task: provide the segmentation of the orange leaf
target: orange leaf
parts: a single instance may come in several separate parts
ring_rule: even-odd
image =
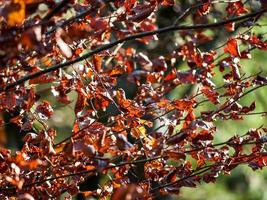
[[[238,45],[237,40],[233,38],[232,38],[230,39],[229,39],[225,48],[224,47],[224,52],[228,53],[232,56],[237,57],[241,57],[241,56]]]
[[[3,14],[7,14],[7,17],[6,17],[8,25],[11,26],[22,25],[23,22],[25,18],[25,2],[22,0],[13,0],[8,6],[4,8],[4,12],[8,12]]]

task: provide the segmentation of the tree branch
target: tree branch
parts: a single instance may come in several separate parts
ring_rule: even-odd
[[[90,170],[86,170],[78,172],[71,173],[54,177],[45,179],[31,183],[23,185],[22,188],[25,188],[44,183],[48,181],[51,181],[63,178],[65,178],[80,175],[86,174],[90,173],[95,172],[98,170],[96,169],[92,169]],[[138,160],[130,161],[123,162],[105,167],[104,171],[105,170],[106,170],[122,166],[134,164],[138,164],[153,161],[162,158],[162,156],[157,156],[155,157],[146,159],[142,159]],[[17,188],[14,186],[9,186],[11,187],[1,188],[0,187],[0,192],[11,190],[15,190]]]
[[[131,35],[121,39],[111,42],[108,44],[101,46],[90,52],[84,55],[73,60],[58,64],[51,67],[38,72],[27,75],[19,79],[15,82],[7,84],[6,87],[2,87],[0,88],[0,92],[6,91],[29,80],[40,76],[57,70],[84,60],[92,56],[105,50],[107,50],[121,43],[148,36],[159,34],[161,34],[173,31],[186,30],[195,30],[213,28],[219,27],[225,25],[229,23],[235,22],[251,18],[261,15],[267,11],[267,9],[263,9],[249,14],[234,18],[215,23],[207,24],[202,24],[187,26],[179,26],[173,25],[162,28],[152,31],[143,32]]]
[[[56,14],[71,1],[69,0],[63,0],[53,8],[42,20],[44,21],[48,21],[50,19]]]
[[[96,6],[98,6],[97,4],[93,4],[92,6],[91,4],[91,7],[76,15],[66,20],[59,24],[57,24],[50,30],[45,33],[46,36],[51,34],[56,31],[57,28],[64,28],[64,27],[69,25],[78,20],[78,19],[82,19],[88,15],[96,9],[99,8]],[[112,1],[111,0],[107,0],[104,2],[108,3]]]
[[[185,180],[202,174],[208,171],[214,167],[218,166],[222,166],[225,164],[223,163],[216,163],[214,164],[205,166],[194,171],[189,175],[179,179],[173,182],[161,185],[157,187],[151,189],[150,192],[154,192],[161,189],[171,186],[173,186]],[[255,153],[251,153],[253,154],[245,155],[241,158],[247,158],[251,157],[251,159],[255,159],[261,156],[265,153],[263,153],[258,156],[255,155]],[[248,163],[248,161],[244,161],[242,162],[238,162],[241,164]],[[229,164],[232,165],[234,165],[234,163]]]
[[[97,170],[95,169],[91,169],[93,170],[88,170],[77,172],[62,175],[50,178],[45,179],[31,183],[23,185],[23,188],[31,187],[32,186],[42,184],[48,181],[51,181],[63,178],[65,178],[80,175],[96,172]],[[156,156],[152,158],[143,159],[131,161],[127,161],[112,165],[107,166],[104,170],[106,170],[110,169],[127,165],[130,165],[144,163],[152,161],[166,157],[162,155],[159,156]],[[205,166],[195,171],[190,175],[180,179],[174,182],[170,183],[151,189],[151,192],[166,187],[177,184],[178,183],[189,178],[200,174],[209,170],[209,168],[218,164],[216,164],[209,166]],[[240,144],[241,145],[262,144],[266,143],[266,141],[262,141],[248,142]],[[0,192],[14,190],[17,188],[14,186],[10,186],[5,188],[0,188]],[[193,152],[202,150],[208,147],[204,147],[202,148],[198,148],[190,150],[184,151],[183,153],[187,154]],[[211,145],[214,147],[224,145],[229,145],[231,141],[228,140],[228,141]],[[205,169],[207,170],[202,170]]]

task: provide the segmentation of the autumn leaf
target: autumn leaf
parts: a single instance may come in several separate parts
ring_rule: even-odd
[[[202,4],[203,4],[198,10],[199,14],[202,15],[207,15],[209,13],[211,5],[211,0],[201,0]]]
[[[180,195],[181,187],[198,187],[201,182],[215,182],[220,174],[229,176],[233,169],[244,164],[255,170],[264,169],[267,165],[265,146],[267,139],[267,128],[263,126],[258,128],[249,128],[250,124],[246,124],[240,131],[234,128],[236,120],[254,119],[267,116],[263,105],[259,107],[258,99],[253,94],[267,85],[264,62],[256,56],[267,49],[267,43],[264,38],[264,26],[261,22],[266,12],[266,1],[262,1],[262,10],[257,3],[246,4],[242,1],[213,1],[209,0],[191,1],[157,0],[116,0],[112,1],[94,0],[73,1],[67,0],[7,0],[0,3],[1,24],[0,29],[0,110],[2,116],[0,123],[0,199],[58,199],[63,196],[67,199],[75,198],[78,193],[90,198],[118,200],[152,199],[165,196]],[[226,131],[230,139],[219,138],[227,120],[231,121],[231,127]],[[254,49],[258,51],[255,58]]]
[[[244,3],[243,5],[242,1],[238,1],[236,2],[235,2],[231,3],[233,2],[228,3],[228,7],[227,5],[226,10],[228,14],[228,16],[232,16],[236,15],[238,16],[242,14],[246,13],[249,11],[244,7]]]
[[[237,40],[234,38],[232,38],[228,40],[225,49],[224,47],[224,52],[229,53],[231,56],[235,57],[239,57],[241,56]]]
[[[208,98],[212,103],[216,104],[220,103],[219,98],[219,93],[215,91],[214,90],[214,89],[208,87],[204,87],[201,89],[201,93],[202,91]]]
[[[35,111],[38,115],[40,119],[42,119],[46,120],[50,118],[53,114],[53,110],[49,102],[48,101],[44,101],[39,105],[37,106]]]
[[[129,19],[128,20],[136,22],[140,22],[148,17],[149,17],[154,10],[155,9],[155,5],[148,4],[148,5],[141,4],[137,4],[136,6],[132,8],[132,9],[133,14],[127,18]]]
[[[143,196],[144,194],[143,190],[140,187],[133,184],[129,185],[125,185],[125,186],[118,189],[117,189],[111,197],[111,200],[124,199],[133,200]]]
[[[2,15],[5,16],[6,20],[7,20],[7,24],[12,27],[15,26],[20,25],[24,22],[25,18],[25,10],[26,6],[24,0],[13,0],[8,4],[6,5],[2,11]]]

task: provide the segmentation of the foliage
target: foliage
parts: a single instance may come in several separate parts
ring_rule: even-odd
[[[255,170],[261,169],[267,165],[267,154],[264,147],[267,140],[267,130],[264,126],[251,128],[218,144],[215,139],[219,122],[224,123],[228,120],[240,121],[249,116],[259,115],[266,116],[266,110],[256,111],[257,102],[251,99],[249,104],[241,105],[241,100],[245,97],[251,97],[253,92],[267,85],[267,78],[261,70],[253,74],[247,74],[243,64],[254,59],[251,55],[252,50],[267,51],[267,44],[262,35],[252,30],[264,27],[260,22],[267,10],[267,2],[245,1],[240,0],[230,1],[225,0],[219,1],[206,0],[181,2],[172,0],[117,0],[111,1],[93,0],[73,1],[11,0],[1,2],[0,64],[0,105],[1,113],[7,113],[12,117],[8,121],[2,120],[2,127],[10,123],[19,128],[25,134],[22,148],[15,152],[3,145],[0,150],[0,198],[18,197],[18,199],[55,199],[64,194],[69,198],[77,194],[105,199],[150,199],[172,194],[179,194],[181,187],[195,187],[200,183],[213,183],[220,174],[229,175],[233,169],[241,165],[246,165]],[[56,143],[58,132],[48,121],[56,115],[55,107],[59,105],[64,107],[73,103],[70,97],[74,92],[77,96],[73,110],[75,119],[70,136]],[[97,188],[82,190],[81,186],[84,181],[97,175],[103,177],[103,182]],[[170,8],[174,14],[164,27],[159,27],[160,12],[167,13]],[[184,94],[176,98],[170,98],[170,94],[180,87],[186,87]],[[46,101],[40,97],[47,90],[54,98]],[[223,33],[223,43],[216,47],[218,35]],[[127,94],[130,87],[133,94]],[[212,44],[212,48],[207,47],[208,43]]]

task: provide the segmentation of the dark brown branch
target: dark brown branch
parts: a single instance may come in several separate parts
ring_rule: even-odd
[[[94,123],[97,121],[94,121],[93,123],[83,128],[77,132],[74,136],[72,135],[55,144],[54,143],[54,147],[58,146],[69,140],[75,136],[80,132],[83,131],[88,128]],[[153,121],[154,121],[161,118],[162,117],[176,110],[176,108],[174,108],[169,110],[164,113],[163,113],[158,116],[157,116],[150,120]],[[263,72],[259,72],[250,76],[242,78],[241,80],[243,81],[253,77],[255,77],[261,73]],[[214,89],[214,90],[218,91],[217,90],[221,89],[229,84],[230,83],[226,83]],[[265,112],[251,113],[247,113],[247,115],[253,115],[262,114],[266,114],[267,112],[267,111]],[[195,108],[204,102],[208,101],[210,100],[206,99],[205,100],[198,103],[196,105],[194,108]],[[204,94],[200,92],[198,93],[192,97],[190,98],[192,99],[200,95],[202,95]],[[151,131],[154,132],[163,126],[165,126],[163,125],[161,126],[160,126],[154,130]],[[107,113],[107,114],[99,118],[100,119],[104,117],[106,117],[110,114]],[[108,126],[112,125],[115,122],[111,122],[111,124],[105,124]],[[123,131],[126,131],[132,128],[126,128],[128,129],[123,129]],[[181,119],[178,121],[183,121],[184,119],[185,118]],[[156,108],[151,111],[153,111],[157,110],[157,108]],[[172,104],[174,101],[169,102]],[[176,134],[172,136],[171,137],[171,138],[175,136]],[[242,115],[241,113],[240,115]],[[243,115],[245,115],[244,113]],[[200,118],[199,116],[198,118]]]
[[[228,108],[236,102],[245,96],[251,93],[251,92],[255,92],[254,91],[267,85],[266,83],[261,85],[260,85],[249,90],[238,97],[237,97],[234,99],[235,100],[231,99],[228,101],[229,103],[217,110],[211,113],[208,118],[215,115],[224,110],[227,108]],[[233,100],[231,103],[230,101],[232,100]]]
[[[40,181],[38,181],[31,183],[23,185],[23,188],[32,187],[30,186],[38,185],[44,183],[48,181],[51,181],[63,178],[65,178],[73,176],[86,174],[97,171],[95,170],[85,170],[87,171],[83,171],[72,173],[67,174],[63,175],[50,178],[45,179]],[[11,190],[15,190],[17,188],[14,186],[10,186],[5,188],[0,188],[0,192]]]
[[[267,86],[267,84],[262,84],[264,85],[260,85],[249,90],[233,100],[231,103],[229,99],[228,103],[229,101],[230,103],[223,107],[217,110],[216,110],[210,114],[204,119],[203,117],[204,121],[206,119],[212,118],[210,117],[214,116],[225,109],[228,108],[236,102],[245,96],[256,90],[265,86]],[[179,132],[175,134],[170,136],[166,141],[170,141],[173,138],[177,136],[177,135],[182,133],[182,131],[179,131]],[[196,119],[200,119],[201,117],[201,115],[196,118]]]
[[[53,8],[43,19],[43,21],[48,21],[50,19],[55,15],[64,7],[71,1],[69,0],[63,0]]]
[[[210,146],[205,147],[201,147],[189,150],[187,150],[181,153],[189,154],[193,152],[195,152],[203,150],[209,147],[216,147],[226,145],[231,145],[232,140],[228,140],[228,141],[215,144],[214,144]],[[245,142],[240,144],[240,146],[250,145],[257,144],[263,144],[267,142],[263,141],[253,141],[251,142]],[[246,133],[245,135],[239,137],[247,136],[246,135],[248,134]]]
[[[161,34],[173,31],[186,30],[195,30],[213,28],[219,27],[225,25],[229,23],[235,22],[255,17],[266,12],[267,10],[267,9],[263,9],[249,14],[234,18],[215,23],[207,24],[203,24],[187,26],[177,26],[173,25],[162,28],[152,31],[144,32],[131,35],[102,46],[84,55],[73,60],[58,64],[44,70],[34,73],[25,76],[15,82],[7,84],[4,88],[0,88],[0,91],[6,91],[29,80],[30,80],[44,74],[46,74],[76,63],[84,60],[92,56],[105,50],[107,50],[121,43],[144,37],[153,35],[157,34]]]
[[[48,181],[51,181],[59,179],[64,178],[81,175],[90,173],[97,172],[97,170],[95,169],[90,169],[92,170],[88,170],[72,173],[67,174],[54,177],[50,178],[49,178],[42,180],[27,184],[23,185],[23,188],[32,187],[30,186],[38,185],[44,183]],[[133,161],[129,161],[123,162],[116,164],[108,166],[103,170],[106,170],[127,165],[138,164],[152,161],[163,158],[161,157],[163,156],[156,156],[156,157],[145,159],[137,160]],[[14,186],[9,186],[11,187],[1,188],[0,187],[0,192],[11,190],[15,190],[17,188]]]
[[[56,24],[55,26],[45,33],[45,35],[49,35],[56,31],[57,28],[63,28],[68,25],[69,25],[79,19],[81,19],[85,17],[91,12],[92,12],[92,9],[94,8],[90,8],[84,11],[79,14],[75,15],[77,16],[72,17],[69,19],[59,24]]]
[[[267,111],[263,111],[261,112],[246,113],[240,113],[237,115],[248,115],[246,116],[251,115],[259,115],[266,116],[267,115]]]
[[[47,181],[51,181],[59,179],[68,177],[75,176],[92,173],[97,171],[94,169],[92,170],[88,170],[72,173],[67,174],[54,177],[45,179],[43,180],[23,185],[23,188],[25,188],[44,183]],[[160,155],[152,158],[136,160],[132,161],[127,161],[112,165],[107,166],[105,169],[106,170],[127,165],[132,165],[149,162],[152,161],[163,158],[165,157]],[[183,178],[171,183],[154,188],[150,191],[152,192],[159,189],[172,185],[176,184],[179,182],[189,178],[200,174],[208,170],[205,168],[209,168],[208,169],[212,166],[203,166],[205,167],[199,169],[196,171],[191,175]],[[264,141],[256,141],[254,142],[250,142],[239,144],[242,145],[261,144],[267,143]],[[15,190],[17,188],[14,186],[9,186],[11,187],[4,188],[0,188],[0,192],[11,190]],[[198,148],[191,150],[184,151],[183,153],[189,153],[197,151],[200,151],[208,147],[204,147],[202,148]],[[231,141],[227,141],[225,142],[219,143],[212,145],[213,147],[218,146],[224,145],[228,145],[232,142]],[[202,170],[205,169],[207,170]]]
[[[161,185],[157,187],[151,189],[150,192],[154,192],[163,188],[178,184],[180,182],[190,178],[201,174],[208,171],[213,167],[219,164],[215,164],[213,165],[206,166],[195,171],[191,175],[187,176],[184,177],[174,182],[168,183],[164,185]]]
[[[157,187],[151,189],[150,192],[154,192],[161,189],[171,186],[173,186],[185,180],[202,174],[208,171],[214,167],[218,166],[222,166],[226,163],[215,163],[217,164],[209,165],[208,165],[196,170],[189,175],[179,179],[173,182],[164,184]],[[259,155],[258,156],[254,155],[257,153],[251,153],[253,154],[245,155],[241,158],[247,158],[251,157],[252,158],[248,161],[240,161],[239,164],[243,164],[247,163],[252,160],[257,158],[258,157],[263,156],[261,155],[265,153],[259,153]],[[231,163],[231,165],[234,165],[236,163]]]

